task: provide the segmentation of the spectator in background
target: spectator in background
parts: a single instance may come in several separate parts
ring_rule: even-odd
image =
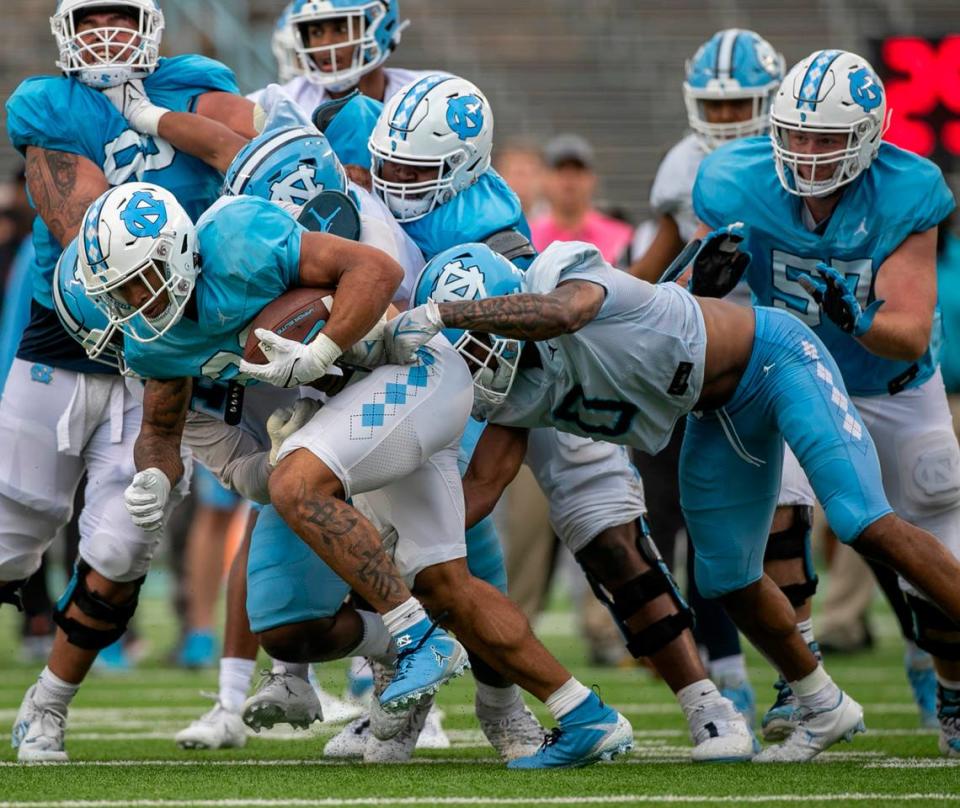
[[[608,263],[622,267],[633,237],[633,229],[630,225],[605,215],[593,208],[598,179],[595,170],[594,150],[585,139],[576,134],[561,134],[547,143],[544,156],[548,167],[545,188],[549,211],[531,222],[532,238],[535,247],[541,251],[554,241],[582,241],[595,245]]]
[[[497,152],[494,158],[495,169],[507,183],[520,200],[524,215],[530,220],[544,215],[547,211],[547,205],[544,196],[544,188],[546,169],[543,157],[538,147],[532,141],[515,140],[509,142]]]

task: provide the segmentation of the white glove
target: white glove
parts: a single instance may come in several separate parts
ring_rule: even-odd
[[[413,364],[416,360],[416,352],[445,327],[441,318],[438,304],[432,300],[407,311],[387,323],[383,334],[385,351],[388,362],[392,364]]]
[[[347,364],[371,370],[388,362],[385,351],[384,336],[384,330],[387,324],[385,319],[380,319],[368,334],[342,354],[342,361]]]
[[[239,366],[240,371],[255,379],[279,387],[296,387],[308,384],[325,375],[333,364],[342,354],[341,348],[322,332],[308,345],[280,336],[266,329],[256,329],[255,334],[260,341],[260,347],[269,362],[261,365],[242,360]]]
[[[267,431],[271,441],[271,448],[269,462],[271,467],[276,466],[280,449],[284,441],[308,423],[320,409],[320,402],[314,399],[300,398],[290,407],[279,408],[270,415],[266,424]]]
[[[160,118],[171,110],[153,104],[147,95],[142,80],[135,79],[114,87],[108,88],[102,91],[129,123],[131,127],[141,134],[157,137]]]
[[[125,504],[135,526],[146,531],[155,531],[162,529],[165,513],[164,513],[172,485],[164,472],[156,468],[149,468],[135,475],[130,486],[124,492]]]

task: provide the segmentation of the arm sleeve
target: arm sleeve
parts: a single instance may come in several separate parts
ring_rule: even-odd
[[[183,437],[184,443],[190,448],[197,460],[213,473],[224,486],[243,497],[267,505],[270,501],[268,487],[270,468],[268,464],[269,454],[251,435],[239,428],[229,426],[222,421],[207,414],[191,411],[188,415]]]

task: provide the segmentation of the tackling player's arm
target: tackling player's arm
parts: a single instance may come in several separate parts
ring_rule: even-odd
[[[192,381],[188,378],[168,380],[147,380],[144,388],[143,411],[141,428],[134,447],[134,457],[137,470],[156,469],[162,472],[172,484],[183,475],[184,470],[180,451],[183,432],[191,397]]]
[[[441,303],[437,304],[442,327],[492,333],[505,337],[526,340],[541,341],[576,332],[596,317],[604,301],[606,291],[596,283],[580,280],[563,281],[555,290],[547,294],[522,293],[470,301]]]
[[[874,293],[876,299],[885,301],[884,305],[878,310],[869,329],[858,338],[859,342],[872,353],[887,358],[908,361],[914,361],[922,357],[929,345],[937,297],[936,253],[937,231],[935,227],[924,232],[911,235],[886,259],[877,271]]]
[[[201,160],[221,173],[225,173],[233,160],[249,141],[222,123],[201,115],[171,111],[164,114],[159,120],[158,131],[159,136],[181,151]]]
[[[218,121],[249,141],[259,134],[255,126],[255,113],[256,105],[251,101],[241,96],[225,92],[214,91],[205,93],[198,98],[195,110],[197,114]]]
[[[676,222],[671,215],[662,215],[658,223],[658,228],[653,240],[645,253],[629,267],[628,271],[631,275],[655,284],[667,267],[685,246]]]
[[[101,169],[88,159],[72,153],[52,150],[31,146],[27,148],[25,172],[27,188],[38,214],[61,245],[65,247],[77,236],[85,213],[90,204],[110,187]]]
[[[463,480],[463,487],[466,510],[465,528],[469,529],[491,513],[505,489],[518,473],[526,453],[529,430],[525,428],[511,427],[488,423],[478,442]]]

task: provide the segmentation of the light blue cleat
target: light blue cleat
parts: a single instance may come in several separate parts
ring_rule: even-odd
[[[133,666],[125,648],[122,637],[110,645],[100,650],[95,660],[94,667],[102,673],[117,674],[125,674],[130,672]]]
[[[208,667],[212,667],[216,661],[215,639],[211,631],[190,631],[186,636],[182,647],[178,655],[178,664],[182,667],[189,669],[196,669]]]
[[[573,768],[586,766],[602,760],[608,761],[632,749],[634,744],[632,728],[628,720],[612,708],[604,704],[595,693],[591,693],[581,704],[561,719],[559,727],[552,730],[534,755],[513,760],[508,763],[508,768],[521,769]]]
[[[761,720],[761,733],[766,741],[778,741],[786,739],[796,727],[797,722],[794,715],[799,705],[795,695],[787,682],[781,677],[775,682],[774,687],[777,691],[777,697],[774,703],[768,710]]]
[[[948,757],[960,758],[960,691],[947,689],[938,684],[937,691],[938,724],[940,729],[939,740],[940,753]]]
[[[739,685],[719,688],[720,694],[731,702],[735,708],[745,719],[749,727],[753,727],[756,715],[756,704],[754,691],[749,681],[744,680]]]
[[[400,651],[395,664],[396,671],[392,680],[379,697],[380,705],[386,713],[399,712],[422,701],[439,690],[440,686],[460,675],[470,666],[465,648],[436,624],[425,618],[409,629],[394,635],[394,642]]]
[[[937,680],[930,655],[920,649],[915,651],[907,650],[905,657],[905,671],[916,703],[919,711],[921,726],[925,728],[939,728],[939,721],[937,715]]]

